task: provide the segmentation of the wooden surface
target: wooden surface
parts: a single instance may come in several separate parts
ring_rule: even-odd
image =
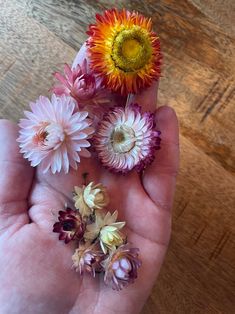
[[[235,99],[234,84],[235,58],[234,54],[235,46],[235,0],[229,0],[169,0],[161,1],[153,0],[137,1],[47,0],[0,0],[0,116],[17,121],[30,100],[35,100],[39,94],[46,94],[52,80],[52,72],[56,69],[61,69],[64,62],[70,63],[86,37],[84,31],[89,23],[93,21],[95,12],[115,6],[138,10],[146,15],[151,16],[161,40],[164,54],[164,76],[160,82],[159,104],[172,104],[179,116],[181,132],[181,167],[178,180],[173,215],[173,232],[169,251],[158,281],[143,311],[147,314],[160,313],[235,313],[235,242],[234,237],[235,215],[234,145],[235,139]]]

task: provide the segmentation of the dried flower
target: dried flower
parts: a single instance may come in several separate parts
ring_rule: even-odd
[[[87,217],[92,214],[94,210],[99,209],[101,209],[108,205],[109,199],[107,191],[105,187],[101,184],[95,184],[91,181],[87,186],[79,187],[75,186],[75,194],[74,196],[75,206],[79,211],[83,217]]]
[[[64,77],[61,73],[57,72],[53,76],[58,80],[60,84],[53,87],[52,90],[56,95],[68,95],[74,98],[77,102],[80,108],[84,108],[88,111],[90,106],[94,106],[96,107],[102,105],[107,104],[111,101],[106,97],[106,95],[103,88],[101,88],[94,74],[89,70],[87,61],[85,58],[81,65],[77,64],[74,68],[70,68],[69,64],[65,64],[64,69]]]
[[[115,107],[106,114],[100,123],[94,138],[95,147],[99,158],[104,166],[111,170],[125,173],[135,168],[138,172],[142,170],[153,161],[155,150],[160,148],[160,137],[159,139],[160,132],[155,130],[154,114],[148,113],[141,113],[141,109],[139,105],[135,104],[131,104],[125,108],[119,107]]]
[[[91,247],[89,243],[85,245],[80,245],[78,249],[75,250],[75,252],[72,257],[73,263],[73,267],[77,270],[75,271],[79,271],[81,275],[85,272],[92,274],[94,278],[96,272],[101,272],[103,269],[101,262],[104,260],[105,256],[103,252],[101,250],[97,245],[91,245]]]
[[[141,262],[138,257],[139,253],[139,248],[130,248],[128,244],[121,246],[116,250],[111,253],[110,255],[102,264],[105,269],[105,273],[104,280],[106,284],[110,286],[115,290],[120,290],[130,284],[134,282],[137,277],[137,269],[141,266]]]
[[[91,24],[87,33],[90,37],[87,42],[90,59],[90,66],[94,71],[102,80],[102,84],[113,91],[126,95],[129,93],[136,93],[142,89],[150,86],[153,80],[157,80],[160,75],[160,68],[162,56],[160,50],[160,44],[159,37],[153,32],[151,19],[146,18],[137,12],[130,12],[125,9],[119,11],[114,9],[104,11],[103,16],[96,14],[96,24]]]
[[[82,239],[85,231],[86,226],[79,212],[68,208],[64,211],[59,211],[59,216],[58,218],[59,222],[56,222],[53,227],[53,232],[59,233],[59,240],[63,240],[66,244],[72,240],[76,240],[74,239],[80,240]]]
[[[30,105],[32,112],[26,111],[25,115],[28,119],[21,119],[20,124],[20,135],[18,140],[21,151],[26,159],[28,159],[33,167],[41,164],[44,173],[51,169],[53,174],[62,170],[67,174],[70,167],[77,169],[77,165],[80,161],[80,156],[86,157],[90,157],[90,154],[86,148],[90,147],[89,138],[95,130],[91,127],[91,120],[87,118],[88,113],[84,111],[74,113],[75,104],[71,98],[65,96],[57,97],[53,94],[51,100],[41,95],[38,100]]]
[[[87,228],[84,237],[88,240],[93,241],[97,238],[99,237],[100,245],[102,249],[105,254],[107,253],[108,249],[111,250],[115,249],[119,245],[123,244],[124,238],[123,234],[119,231],[124,227],[125,223],[126,222],[116,222],[118,214],[117,210],[112,214],[108,211],[105,216],[101,213],[96,213],[96,218],[95,222],[89,225],[87,225]]]

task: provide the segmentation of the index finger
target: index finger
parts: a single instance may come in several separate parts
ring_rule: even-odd
[[[156,111],[156,129],[161,131],[161,149],[155,153],[155,159],[151,165],[147,167],[143,176],[143,187],[153,201],[162,208],[166,209],[170,209],[173,201],[174,190],[179,161],[179,138],[178,121],[174,110],[167,106],[161,107],[157,109],[157,94],[159,81],[154,81],[152,86],[138,94],[132,96],[132,102],[136,102],[142,107],[144,111]]]

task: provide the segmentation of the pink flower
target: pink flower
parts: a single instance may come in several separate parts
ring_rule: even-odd
[[[64,75],[58,72],[55,73],[54,76],[59,82],[60,84],[53,87],[52,90],[56,95],[68,95],[74,98],[77,102],[80,108],[95,106],[97,111],[97,106],[107,104],[111,101],[106,97],[103,87],[102,89],[96,78],[92,72],[89,72],[88,67],[87,61],[85,58],[81,65],[77,64],[75,68],[70,68],[69,64],[65,64],[64,69]],[[88,110],[88,108],[85,109]]]
[[[141,261],[138,257],[139,253],[139,248],[130,248],[128,244],[126,244],[121,246],[116,250],[112,252],[108,258],[101,263],[105,269],[104,282],[115,290],[120,290],[130,284],[134,282],[137,277],[137,273],[138,269],[141,265]]]
[[[121,107],[115,107],[108,112],[100,123],[94,138],[95,147],[99,158],[104,166],[111,170],[124,173],[134,169],[141,171],[149,164],[153,161],[155,150],[160,148],[160,137],[159,139],[160,132],[155,129],[154,115],[150,113],[141,113],[141,109],[139,105],[135,104],[131,104],[125,108]]]
[[[77,169],[77,165],[80,161],[80,156],[85,157],[90,157],[90,152],[86,149],[91,146],[88,140],[95,130],[91,127],[91,120],[87,118],[89,112],[81,111],[74,113],[75,104],[72,98],[64,96],[58,97],[52,95],[51,101],[47,98],[41,95],[35,103],[30,104],[32,112],[25,111],[26,118],[22,119],[19,124],[20,128],[20,135],[18,139],[20,150],[24,155],[24,158],[28,159],[33,167],[41,164],[44,173],[51,169],[53,174],[62,170],[67,174],[70,167]]]

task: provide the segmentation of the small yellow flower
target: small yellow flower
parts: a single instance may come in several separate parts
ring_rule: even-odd
[[[95,223],[88,225],[84,236],[87,240],[92,241],[99,237],[100,245],[104,253],[106,254],[108,250],[113,250],[117,247],[123,244],[124,238],[124,237],[120,231],[125,225],[125,222],[116,222],[118,214],[117,210],[112,215],[109,211],[105,216],[101,213],[96,213],[96,219]]]
[[[106,188],[101,184],[100,183],[95,185],[92,181],[87,186],[79,187],[75,186],[75,194],[73,200],[74,198],[75,204],[75,208],[78,209],[83,217],[86,217],[93,213],[93,211],[97,209],[101,209],[107,206],[109,202],[109,199]]]

